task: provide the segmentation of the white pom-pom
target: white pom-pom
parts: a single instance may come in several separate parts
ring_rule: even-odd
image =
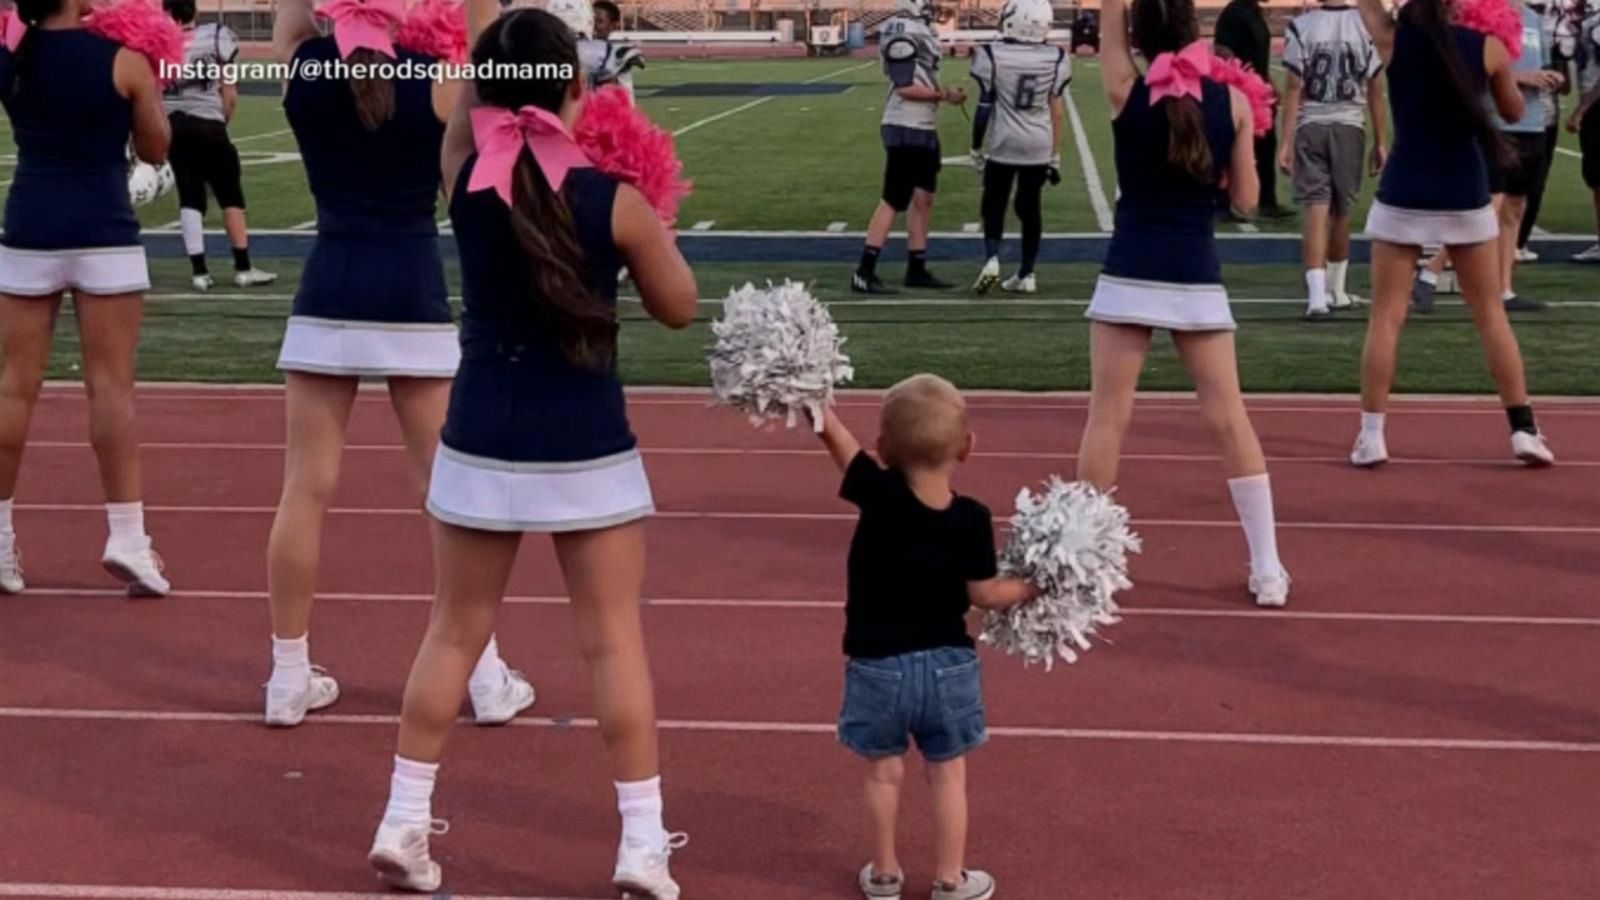
[[[1048,672],[1057,657],[1073,663],[1102,627],[1119,622],[1114,594],[1133,586],[1127,575],[1127,554],[1140,552],[1140,538],[1129,530],[1128,511],[1104,492],[1082,482],[1067,483],[1053,476],[1039,495],[1024,488],[1017,497],[1010,538],[1000,557],[1001,572],[1025,578],[1040,589],[1041,597],[1006,611],[991,611],[984,616],[980,640],[1013,655],[1022,656],[1025,666],[1041,662]]]
[[[831,403],[835,386],[848,382],[854,375],[847,356],[840,350],[844,341],[826,308],[801,283],[789,281],[759,289],[751,283],[731,291],[724,303],[723,316],[710,324],[715,340],[709,352],[713,400],[740,409],[756,423],[782,418],[793,428],[802,413],[808,413],[820,431],[823,410]]]
[[[166,163],[156,166],[140,161],[133,163],[128,172],[128,187],[131,204],[135,206],[144,206],[170,191],[175,181],[170,165]]]

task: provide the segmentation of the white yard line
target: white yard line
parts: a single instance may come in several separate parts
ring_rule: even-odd
[[[756,99],[741,105],[690,123],[672,132],[673,137],[677,137],[777,99],[777,94]],[[858,70],[873,65],[873,60],[865,63],[849,66],[800,82],[804,84],[815,84],[849,72]]]
[[[830,233],[843,233],[847,227],[848,223],[841,221],[830,222],[826,229]]]
[[[1557,147],[1557,153],[1571,157],[1582,159],[1582,153],[1563,147]]]
[[[314,219],[292,226],[291,231],[301,232],[315,228],[318,220]]]
[[[1112,212],[1099,172],[1098,167],[1071,90],[1065,92],[1067,110],[1091,203],[1098,225],[1102,232],[1110,232],[1113,226]]]
[[[234,139],[235,144],[267,139],[291,133],[293,129],[286,128],[265,133],[251,135]]]

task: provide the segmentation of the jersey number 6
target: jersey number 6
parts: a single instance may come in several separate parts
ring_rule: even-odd
[[[1026,74],[1018,77],[1014,98],[1014,106],[1019,110],[1029,110],[1034,107],[1037,99],[1038,75]]]

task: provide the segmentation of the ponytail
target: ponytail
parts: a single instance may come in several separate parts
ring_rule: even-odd
[[[358,118],[367,131],[375,131],[394,117],[395,109],[395,92],[393,80],[373,77],[358,79],[350,78],[349,85],[354,101]],[[346,60],[352,65],[363,65],[371,67],[381,64],[390,59],[377,51],[366,48],[358,48]]]
[[[20,94],[23,80],[22,71],[35,32],[43,20],[59,12],[62,7],[62,0],[16,0],[14,5],[19,19],[27,28],[17,46],[11,53],[13,61],[13,73],[10,94],[13,98]]]
[[[1168,162],[1201,183],[1210,184],[1215,180],[1214,161],[1209,141],[1204,129],[1202,111],[1198,102],[1188,97],[1167,97],[1160,102],[1165,109],[1169,132]]]
[[[585,283],[583,275],[584,258],[570,209],[564,197],[551,189],[547,178],[528,151],[522,151],[515,171],[510,219],[515,236],[532,263],[531,278],[534,289],[554,319],[563,353],[571,363],[596,372],[607,369],[615,358],[618,327],[613,310],[597,298]]]
[[[1506,166],[1514,161],[1510,147],[1488,116],[1485,101],[1469,76],[1467,66],[1460,53],[1451,25],[1449,10],[1444,0],[1409,0],[1402,9],[1400,15],[1422,30],[1445,67],[1454,100],[1464,111],[1473,132],[1492,166]]]

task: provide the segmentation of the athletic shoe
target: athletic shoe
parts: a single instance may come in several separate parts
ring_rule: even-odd
[[[480,691],[475,687],[469,687],[469,693],[474,712],[475,723],[482,726],[500,725],[508,722],[533,705],[536,699],[536,692],[523,673],[508,669],[502,661],[502,681],[494,687]]]
[[[973,286],[973,290],[980,295],[986,293],[1000,281],[1000,264],[997,257],[990,257],[983,266]]]
[[[1411,298],[1411,310],[1421,314],[1428,314],[1434,311],[1434,305],[1436,286],[1419,278],[1414,281]]]
[[[882,875],[874,873],[872,864],[868,863],[860,872],[858,882],[860,889],[865,900],[901,900],[904,887],[904,874]]]
[[[995,879],[987,873],[979,870],[964,870],[963,880],[959,885],[936,881],[933,886],[930,900],[988,900],[994,896],[996,889]]]
[[[1577,263],[1600,263],[1600,243],[1571,257],[1571,261]]]
[[[1384,436],[1381,432],[1374,433],[1361,431],[1350,456],[1351,464],[1359,468],[1367,468],[1379,466],[1387,462],[1389,457]]]
[[[15,533],[0,534],[0,593],[9,595],[21,593],[25,589],[25,585],[21,563],[21,555],[16,543]]]
[[[917,288],[935,290],[947,290],[955,286],[939,278],[925,269],[921,274],[908,274],[904,280],[904,286],[908,288]]]
[[[1023,276],[1019,273],[1008,278],[1001,284],[1001,289],[1007,293],[1032,294],[1037,293],[1036,275],[1031,274]]]
[[[1287,606],[1291,579],[1287,572],[1281,570],[1277,576],[1264,578],[1251,574],[1248,583],[1248,587],[1255,600],[1257,606],[1265,608],[1281,608]]]
[[[1543,310],[1547,307],[1545,303],[1523,297],[1519,295],[1515,295],[1502,301],[1504,308],[1507,312],[1535,312]]]
[[[369,862],[387,885],[398,889],[422,893],[432,893],[438,890],[442,882],[442,868],[431,859],[429,847],[430,835],[447,835],[449,828],[445,821],[436,819],[422,824],[392,825],[386,821],[380,823],[368,857]]]
[[[1329,308],[1336,311],[1341,310],[1347,310],[1355,307],[1363,302],[1362,298],[1356,295],[1348,293],[1330,292],[1329,301]]]
[[[890,295],[897,294],[898,290],[890,286],[875,274],[870,276],[865,276],[855,272],[852,276],[851,286],[852,292],[875,295]]]
[[[258,269],[252,269],[236,272],[234,278],[235,285],[242,288],[267,285],[271,284],[277,280],[278,276],[274,273],[265,272]]]
[[[1319,321],[1328,319],[1332,317],[1332,313],[1329,305],[1325,302],[1308,304],[1303,317],[1308,321]]]
[[[1540,255],[1536,252],[1527,247],[1520,247],[1516,250],[1514,259],[1518,263],[1535,263],[1540,259]]]
[[[163,597],[170,591],[170,584],[163,574],[164,563],[159,555],[153,550],[151,540],[147,535],[137,539],[126,541],[108,540],[102,560],[103,566],[108,573],[124,582],[128,595],[138,597]]]
[[[1512,433],[1511,443],[1514,455],[1520,460],[1530,467],[1542,467],[1554,465],[1555,457],[1542,434],[1519,431]]]
[[[301,690],[267,685],[264,721],[270,727],[294,727],[301,724],[308,713],[326,708],[334,704],[340,696],[339,684],[319,666],[311,666],[311,675],[305,687]]]
[[[668,863],[671,854],[687,845],[688,835],[675,833],[668,836],[666,843],[657,849],[625,841],[619,847],[613,882],[614,887],[626,896],[647,900],[678,900],[681,888],[670,876]]]
[[[194,290],[202,292],[209,292],[216,284],[214,277],[209,274],[191,276],[191,283]]]

